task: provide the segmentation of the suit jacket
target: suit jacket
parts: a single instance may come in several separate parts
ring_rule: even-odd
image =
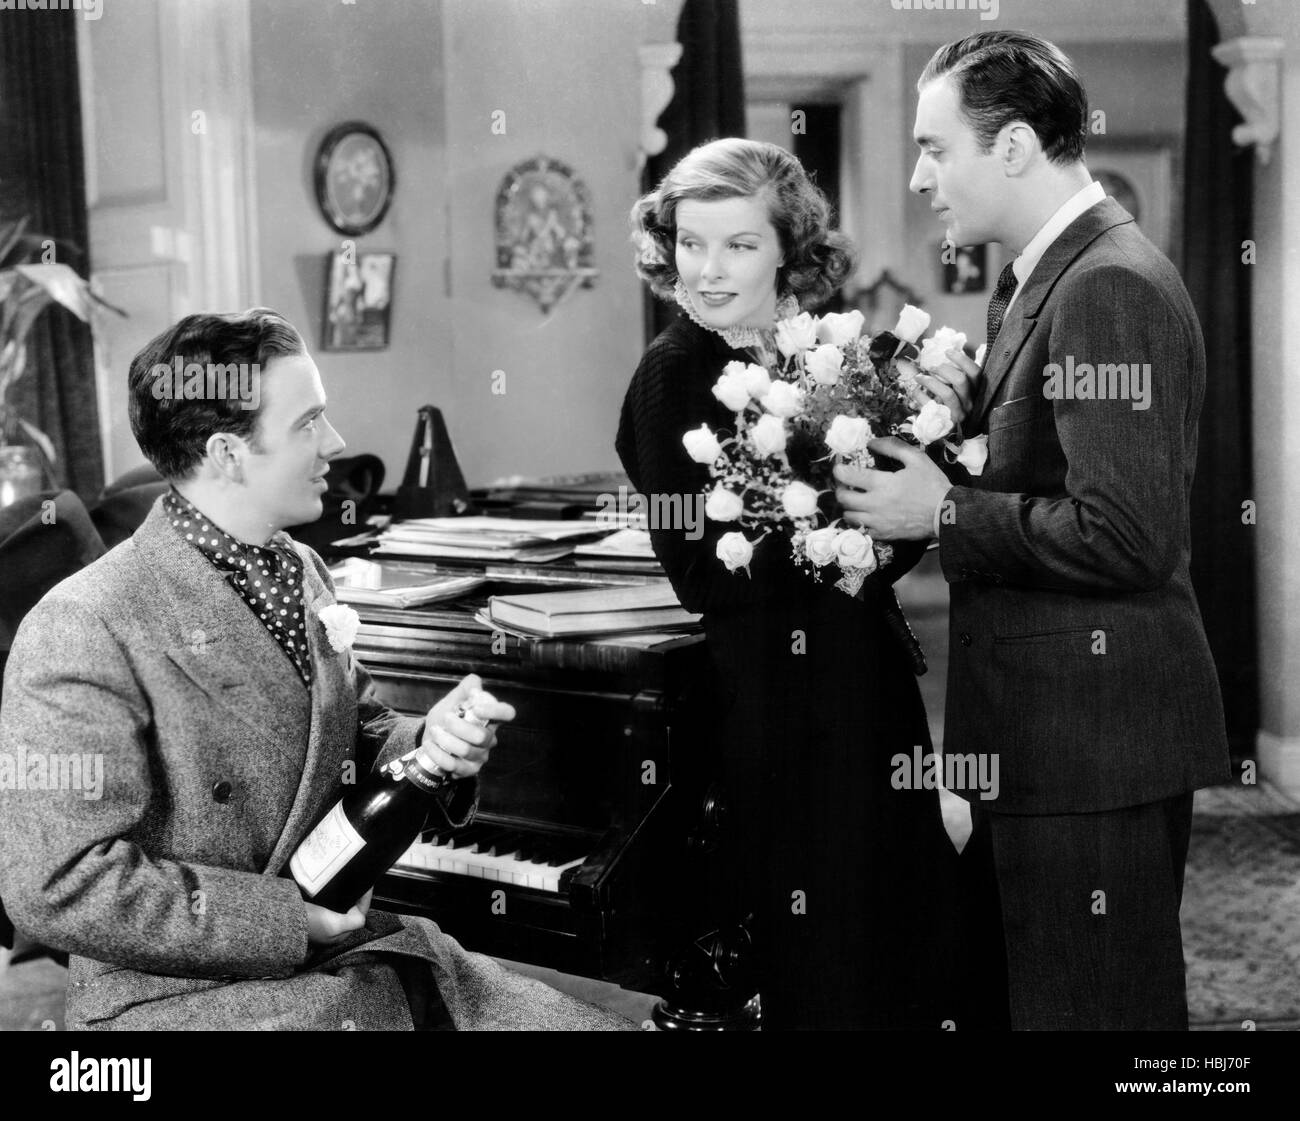
[[[328,951],[309,947],[303,899],[284,867],[298,844],[340,792],[345,763],[362,772],[415,747],[423,722],[385,708],[352,651],[333,652],[318,613],[334,601],[327,571],[317,555],[303,545],[305,617],[315,678],[309,693],[283,651],[217,569],[170,526],[158,499],[136,535],[52,590],[25,619],[14,642],[0,715],[0,748],[21,765],[26,782],[0,781],[0,892],[18,928],[71,954],[67,1014],[69,1027],[196,1028],[411,1028],[410,1009],[396,964],[428,965],[452,1019],[461,1027],[588,1026],[613,1018],[463,950],[431,922],[370,911],[366,928]],[[94,798],[70,769],[58,789],[40,789],[40,760],[73,752],[102,759],[102,791]],[[450,811],[459,821],[472,812],[475,784],[460,783]]]
[[[1000,793],[993,807],[1003,812],[1056,813],[1097,811],[1150,802],[1228,778],[1227,744],[1217,679],[1189,577],[1189,504],[1205,375],[1203,342],[1189,297],[1172,264],[1143,236],[1124,209],[1108,198],[1085,212],[1049,247],[1020,292],[985,361],[986,383],[967,423],[967,434],[987,433],[989,456],[983,474],[953,488],[940,532],[940,558],[951,593],[946,753],[998,755]],[[1088,398],[1084,365],[1149,367],[1147,408],[1141,408],[1142,382],[1106,369],[1108,399]]]

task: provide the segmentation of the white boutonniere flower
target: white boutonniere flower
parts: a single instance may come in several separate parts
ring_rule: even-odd
[[[983,434],[967,438],[958,445],[946,440],[944,445],[948,454],[949,462],[958,462],[973,476],[981,475],[988,460],[988,434]]]
[[[360,623],[359,615],[351,607],[335,603],[320,610],[319,617],[325,628],[327,637],[334,651],[343,652],[352,646],[358,631]]]

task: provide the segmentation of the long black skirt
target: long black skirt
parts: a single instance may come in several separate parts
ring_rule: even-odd
[[[724,691],[723,784],[729,810],[717,881],[731,911],[753,916],[765,1029],[960,1029],[970,1021],[966,907],[968,894],[959,857],[943,827],[938,793],[899,760],[931,753],[931,743],[917,682],[906,653],[876,607],[812,582],[778,601],[705,617],[706,633]]]

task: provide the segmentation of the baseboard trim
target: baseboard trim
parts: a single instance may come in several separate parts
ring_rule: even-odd
[[[1300,801],[1300,736],[1279,736],[1261,729],[1256,736],[1256,753],[1261,777],[1266,779],[1291,798]]]

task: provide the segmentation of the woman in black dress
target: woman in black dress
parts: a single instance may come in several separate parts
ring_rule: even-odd
[[[908,650],[884,617],[894,581],[910,566],[899,547],[896,562],[872,575],[860,598],[813,580],[794,565],[785,542],[771,538],[756,550],[747,572],[730,573],[714,553],[719,536],[732,526],[706,521],[702,537],[674,527],[650,527],[654,548],[684,607],[703,614],[708,643],[724,689],[724,790],[729,812],[727,830],[739,915],[754,914],[764,1028],[940,1028],[964,1025],[967,1009],[960,974],[959,859],[943,828],[937,790],[893,788],[894,755],[931,750],[925,715]],[[633,485],[644,495],[696,496],[710,483],[707,468],[688,457],[681,436],[703,424],[730,431],[735,419],[710,391],[728,361],[755,361],[755,347],[771,347],[775,320],[820,305],[851,273],[852,246],[829,228],[829,206],[793,156],[772,145],[728,138],[691,151],[634,210],[639,272],[657,295],[677,301],[683,313],[647,349],[628,388],[617,437],[617,450]]]

